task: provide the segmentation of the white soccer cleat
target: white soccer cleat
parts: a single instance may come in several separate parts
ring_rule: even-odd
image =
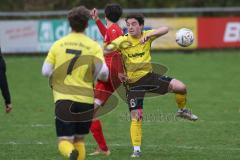
[[[198,117],[196,115],[192,114],[192,113],[189,109],[185,108],[183,109],[179,109],[176,114],[176,117],[178,117],[186,119],[193,121],[199,120],[198,119]]]
[[[130,156],[133,158],[137,158],[141,157],[141,152],[139,151],[134,151],[132,155]]]

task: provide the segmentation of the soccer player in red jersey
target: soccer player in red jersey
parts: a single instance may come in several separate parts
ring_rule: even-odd
[[[113,52],[104,56],[106,63],[109,69],[110,74],[109,78],[107,82],[99,81],[97,82],[95,90],[95,105],[98,106],[104,105],[104,104],[114,91],[120,86],[121,82],[120,77],[124,78],[123,77],[124,73],[122,64],[121,55],[117,52]],[[120,5],[115,3],[110,3],[112,4],[107,4],[105,8],[105,12],[106,26],[102,23],[98,16],[98,10],[94,8],[91,13],[92,17],[95,21],[104,39],[105,46],[106,45],[110,43],[115,39],[123,35],[123,31],[122,30],[117,23],[120,18],[122,14],[122,9]],[[91,129],[90,129],[95,139],[99,146],[96,151],[90,154],[91,155],[97,155],[99,154],[110,155],[110,150],[109,150],[104,137],[100,120],[96,119],[92,121]]]

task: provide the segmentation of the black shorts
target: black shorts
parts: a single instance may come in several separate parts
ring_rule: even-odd
[[[76,102],[68,100],[58,100],[55,105],[55,113],[56,119],[55,117],[56,132],[58,137],[62,137],[65,136],[67,137],[79,135],[84,135],[89,133],[89,130],[91,126],[93,116],[94,106],[95,105],[91,104]]]
[[[146,93],[148,92],[153,93],[160,94],[162,95],[168,93],[168,90],[170,82],[172,79],[172,78],[165,76],[159,75],[155,73],[149,73],[143,77],[136,82],[134,83],[129,83],[128,86],[127,94],[127,98],[129,109],[129,110],[142,109],[143,107],[143,102],[145,94]]]

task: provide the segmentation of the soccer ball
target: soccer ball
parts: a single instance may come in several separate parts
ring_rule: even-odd
[[[183,47],[187,47],[191,45],[193,43],[194,39],[193,33],[192,30],[186,28],[183,28],[179,29],[176,33],[176,40],[177,44]]]

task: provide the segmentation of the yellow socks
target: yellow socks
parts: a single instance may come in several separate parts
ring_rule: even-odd
[[[132,145],[135,146],[141,146],[142,132],[142,120],[139,120],[139,121],[135,119],[132,119],[131,124],[130,130],[131,134]]]
[[[178,106],[179,109],[181,109],[185,108],[186,104],[186,94],[175,94],[176,102]]]
[[[61,140],[58,145],[58,148],[61,154],[66,157],[70,157],[70,155],[72,152],[72,151],[76,149],[77,150],[79,154],[78,155],[78,159],[76,160],[85,160],[86,153],[85,149],[85,145],[83,141],[82,142],[78,142],[73,144],[70,142],[66,140]]]
[[[73,150],[75,149],[72,143],[66,140],[61,140],[58,144],[58,148],[61,154],[66,157],[69,157]]]
[[[85,146],[84,142],[76,142],[78,143],[74,143],[75,150],[76,148],[79,153],[78,159],[76,160],[84,160],[86,155]]]

